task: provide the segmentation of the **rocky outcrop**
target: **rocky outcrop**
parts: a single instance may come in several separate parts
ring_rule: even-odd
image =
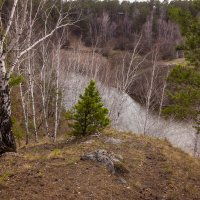
[[[117,155],[111,152],[109,152],[103,149],[99,149],[92,152],[86,154],[82,156],[81,155],[81,160],[90,160],[95,161],[101,164],[106,166],[111,173],[117,175],[122,175],[130,172],[126,169],[126,168],[122,163],[123,157],[121,155]]]

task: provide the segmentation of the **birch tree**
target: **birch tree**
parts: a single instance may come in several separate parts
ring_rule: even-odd
[[[157,52],[157,48],[155,52],[153,55],[153,62],[152,71],[151,78],[149,86],[147,93],[145,105],[146,109],[145,110],[145,114],[144,125],[143,134],[146,135],[147,131],[148,122],[150,113],[148,112],[150,112],[151,100],[154,87],[155,75],[156,70],[157,66],[156,64],[158,51]]]
[[[0,154],[9,151],[16,151],[16,146],[14,137],[12,131],[11,113],[10,94],[9,80],[18,63],[26,56],[28,52],[32,50],[39,44],[45,40],[53,35],[57,30],[67,26],[73,25],[76,21],[70,21],[69,18],[70,10],[63,12],[62,7],[62,1],[55,1],[50,5],[52,6],[47,8],[48,1],[44,0],[41,0],[37,8],[33,10],[30,5],[36,2],[32,0],[14,0],[12,6],[7,22],[3,18],[4,14],[2,9],[0,17],[1,28],[2,30],[0,40]],[[49,24],[48,29],[44,34],[38,34],[39,36],[28,43],[28,37],[32,31],[36,31],[37,25],[40,15],[44,13],[45,11],[47,14],[43,15],[43,26]],[[56,12],[56,22],[52,24],[50,16],[52,11]],[[33,17],[32,24],[27,25],[28,18],[32,15]],[[12,57],[12,63],[7,66],[7,61],[10,54]],[[18,48],[16,50],[16,44],[18,44]]]

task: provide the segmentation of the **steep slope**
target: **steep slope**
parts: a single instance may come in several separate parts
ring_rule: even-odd
[[[194,158],[178,149],[172,147],[168,141],[127,133],[117,132],[113,130],[108,130],[99,136],[92,136],[82,139],[76,140],[71,138],[62,140],[57,144],[43,143],[19,149],[18,154],[9,154],[5,155],[0,158],[0,200],[15,199],[25,200],[30,199],[38,200],[73,199],[87,200],[85,199],[98,200],[103,199],[126,200],[159,200],[163,199],[178,200],[185,200],[200,199],[200,160]],[[105,166],[93,161],[84,161],[80,160],[81,155],[97,149],[105,149],[123,157],[123,165],[129,172],[121,177],[110,173]],[[113,138],[120,140],[122,142],[113,143]]]

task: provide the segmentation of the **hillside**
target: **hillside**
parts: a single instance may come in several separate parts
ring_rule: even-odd
[[[99,136],[90,136],[86,138],[77,140],[69,137],[64,139],[60,139],[57,144],[43,142],[26,146],[20,148],[17,154],[13,153],[9,153],[0,157],[0,200],[15,199],[25,200],[30,199],[39,200],[72,199],[77,199],[84,200],[88,199],[95,200],[106,199],[123,200],[127,199],[136,200],[159,200],[163,199],[174,200],[194,200],[200,199],[200,161],[174,147],[167,141],[144,136],[127,133],[119,133],[113,130],[107,130]],[[105,149],[118,155],[123,159],[123,167],[127,169],[128,173],[120,175],[111,174],[103,165],[93,161],[84,161],[80,160],[81,155],[97,149]],[[117,145],[113,143],[111,138],[118,139]]]

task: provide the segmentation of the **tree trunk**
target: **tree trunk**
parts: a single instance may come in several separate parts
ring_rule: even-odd
[[[198,142],[199,136],[199,132],[198,132],[196,133],[195,134],[194,150],[194,156],[196,156],[198,151]]]
[[[19,88],[20,86],[20,91],[21,101],[23,112],[24,117],[24,121],[26,133],[26,146],[29,142],[29,132],[28,117],[28,109],[26,112],[26,108],[25,101],[23,94],[22,85],[20,82]]]
[[[57,138],[58,122],[58,108],[59,92],[59,75],[60,59],[60,51],[59,49],[56,55],[57,56],[56,71],[56,92],[55,107],[55,120],[54,135],[54,141],[55,143]]]
[[[16,151],[16,145],[14,137],[12,131],[11,112],[10,90],[9,85],[9,81],[7,77],[6,76],[5,57],[2,55],[0,58],[0,154],[11,151]]]

